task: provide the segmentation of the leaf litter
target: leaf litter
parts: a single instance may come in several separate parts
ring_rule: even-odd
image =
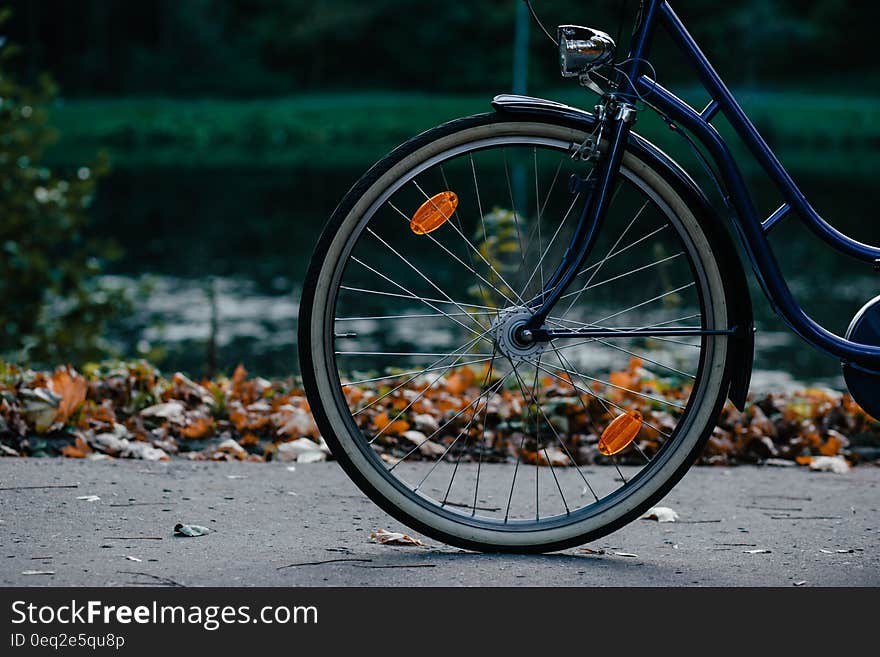
[[[5,363],[0,370],[0,455],[61,455],[71,458],[126,458],[163,461],[177,455],[196,460],[282,461],[307,464],[332,458],[312,415],[299,379],[271,380],[250,376],[240,364],[231,375],[193,381],[180,372],[165,376],[144,360],[87,365],[81,373],[66,365],[51,371],[36,371]],[[639,358],[633,358],[608,374],[611,386],[596,383],[593,390],[574,395],[569,381],[547,377],[539,381],[541,398],[554,425],[564,427],[564,449],[527,440],[523,447],[520,417],[527,405],[519,391],[502,389],[487,408],[485,428],[478,420],[470,429],[473,439],[451,451],[461,461],[482,457],[493,462],[521,461],[547,467],[613,464],[599,449],[599,437],[614,417],[597,399],[597,394],[643,417],[645,424],[630,448],[613,457],[621,464],[636,463],[657,453],[663,443],[649,426],[672,431],[679,418],[645,399],[645,394],[680,403],[689,397],[691,384],[661,377]],[[798,464],[833,473],[844,473],[851,465],[873,460],[880,443],[880,424],[864,412],[848,395],[820,388],[752,396],[744,412],[726,405],[699,463],[724,466],[739,463]],[[373,445],[382,458],[394,460],[412,451],[413,440],[421,441],[410,459],[433,459],[450,446],[458,432],[466,430],[467,414],[449,424],[449,431],[434,437],[438,427],[469,403],[481,382],[479,369],[463,365],[440,379],[422,396],[423,381],[389,380],[346,387],[345,393],[362,429],[381,434]]]

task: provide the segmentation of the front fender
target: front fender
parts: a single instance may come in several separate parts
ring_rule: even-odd
[[[652,143],[635,133],[631,133],[629,146],[643,159],[667,174],[665,178],[672,184],[695,212],[716,256],[724,280],[726,301],[730,304],[730,315],[735,326],[739,329],[732,342],[733,348],[729,351],[726,366],[726,376],[729,383],[728,397],[735,406],[742,411],[748,395],[754,356],[754,324],[751,300],[744,270],[733,241],[722,218],[711,205],[706,196],[689,174],[676,162]],[[596,117],[590,113],[555,101],[519,95],[505,94],[494,97],[492,107],[501,114],[527,115],[536,118],[569,124],[590,132],[596,124]]]

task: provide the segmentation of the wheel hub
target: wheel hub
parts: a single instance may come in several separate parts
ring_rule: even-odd
[[[501,312],[494,322],[491,331],[499,352],[511,360],[514,364],[524,361],[535,361],[550,345],[546,342],[539,342],[531,338],[530,332],[525,328],[533,314],[525,307],[510,307]]]

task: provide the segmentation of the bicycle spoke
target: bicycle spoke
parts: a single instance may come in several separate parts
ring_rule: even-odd
[[[503,154],[505,174],[509,198],[514,219],[515,229],[518,245],[522,263],[522,268],[525,269],[525,252],[524,252],[520,226],[518,218],[518,214],[516,208],[509,169],[506,149],[502,149]]]
[[[539,268],[542,264],[557,237],[578,201],[581,193],[577,193],[568,209],[556,229],[548,244],[546,249],[542,252],[538,262],[533,269],[527,281],[522,287],[521,297],[525,295],[528,288]],[[542,292],[544,287],[542,278]]]
[[[576,291],[570,292],[562,295],[559,299],[563,299],[573,295],[582,293],[602,286],[612,282],[629,276],[636,273],[655,267],[684,255],[684,251],[664,258],[615,276],[594,284],[588,284]]]
[[[665,399],[649,395],[590,376],[583,374],[579,374],[582,377],[605,386],[623,391],[645,399],[684,410],[685,407]],[[564,368],[558,368],[569,374],[578,374],[577,372],[570,372]],[[550,364],[549,367],[557,367]]]
[[[562,366],[578,372],[578,376],[583,384],[586,385],[584,380],[579,371],[576,370],[566,358],[557,351],[556,354]],[[626,478],[621,471],[615,455],[611,455],[612,462],[625,485],[627,482]],[[603,399],[594,395],[609,415],[614,416]],[[632,444],[636,446],[641,455],[645,458],[647,463],[651,461],[634,441]],[[576,395],[585,409],[589,413],[588,407],[586,405],[580,395]],[[595,427],[595,420],[593,422]]]
[[[587,388],[583,388],[579,387],[570,380],[558,375],[557,373],[542,366],[540,369],[550,376],[565,383],[571,385],[574,389],[592,396],[624,412],[626,412],[630,410],[605,397],[600,396],[594,391]],[[651,428],[659,434],[667,438],[672,436],[653,425],[643,419],[643,424]],[[558,367],[550,365],[559,371],[567,371],[564,367]]]
[[[647,300],[631,306],[625,309],[596,320],[597,325],[601,323],[637,309],[649,304],[663,299],[677,293],[695,286],[695,282],[693,282],[668,291]]]
[[[356,416],[380,401],[416,379],[420,376],[428,369],[434,367],[443,361],[453,356],[465,357],[467,354],[457,354],[462,350],[467,351],[483,336],[479,336],[464,343],[449,354],[440,354],[439,358],[422,370],[416,373],[409,379],[396,386],[379,397],[372,400],[352,415]]]
[[[344,285],[340,285],[340,289],[353,292],[408,299],[417,300],[417,301],[443,304],[449,304],[486,310],[498,311],[496,307],[475,304],[457,301],[450,301],[439,299],[418,296],[412,293],[404,295],[397,293],[355,287]],[[449,315],[441,310],[437,309],[442,315]],[[467,315],[472,314],[465,311],[461,314]]]
[[[588,288],[605,263],[607,262],[614,251],[650,203],[650,201],[646,201],[642,207],[630,221],[612,246],[594,270],[586,283],[585,288]],[[582,290],[571,302],[566,310],[562,313],[562,317],[565,317],[579,299],[582,293]]]
[[[354,256],[350,256],[352,260],[394,285],[405,292],[415,296],[414,293],[390,278]],[[431,308],[437,311],[463,328],[473,333],[477,333],[477,331],[442,310],[433,304],[429,302],[424,298],[416,297]],[[449,302],[454,304],[460,310],[474,321],[480,329],[486,328],[475,319],[460,306],[450,299]]]
[[[447,222],[460,237],[464,242],[470,251],[477,254],[480,258],[508,289],[515,294],[515,290],[483,255],[480,251],[463,233],[454,223]],[[509,302],[513,303],[510,299],[491,283],[471,269],[471,272],[478,276]],[[463,262],[442,245],[430,234],[424,235],[437,244],[459,262]],[[413,183],[423,196],[434,205],[435,209],[440,210],[414,179]],[[400,210],[395,207],[389,202],[390,206],[406,218]]]
[[[383,245],[415,272],[433,288],[462,311],[465,312],[464,308],[454,302],[451,297],[447,294],[435,283],[418,268],[389,244],[374,231],[368,227],[367,232]],[[381,274],[379,274],[381,276],[393,284],[407,292],[412,294],[412,292],[390,279]],[[484,327],[475,319],[471,318],[480,329]],[[463,326],[459,321],[453,320]],[[378,274],[376,270],[371,270]],[[354,261],[354,256],[351,257]],[[439,309],[435,308],[434,309],[439,311]]]
[[[476,413],[469,423],[465,439],[465,443],[456,460],[452,475],[441,503],[441,507],[447,504],[450,492],[461,461],[462,454],[466,451],[471,427]],[[483,381],[480,387],[481,391],[484,390],[487,384],[491,379],[492,373],[494,369],[494,363],[497,352],[497,348],[493,350],[493,356],[488,367]],[[491,401],[491,395],[487,400],[483,408],[484,414],[481,436],[485,437],[485,428],[488,412],[488,406]],[[477,480],[479,477],[479,471],[478,469]],[[474,504],[474,513],[476,509]]]
[[[593,264],[578,272],[577,276],[580,276],[590,271],[597,269],[605,263],[618,256],[648,239],[660,233],[668,228],[668,224],[654,230],[632,242],[626,246],[611,254],[606,258],[599,262]]]
[[[386,430],[407,413],[407,412],[414,404],[423,399],[425,395],[444,375],[450,369],[455,366],[460,357],[454,362],[431,381],[414,397],[409,402],[406,406],[402,409],[380,429],[379,433],[375,434],[368,443],[371,445],[384,434]]]
[[[482,228],[484,243],[488,240],[484,217],[484,215],[480,198],[479,187],[472,153],[468,153],[469,160],[473,178],[476,198],[480,220]]]
[[[448,419],[429,436],[414,447],[389,468],[389,472],[419,449],[420,447],[428,442],[447,426],[463,414],[481,399],[486,393],[490,394],[501,387],[509,377],[510,372],[480,395],[457,413]]]
[[[463,229],[457,205],[453,213],[453,221],[458,229],[459,234],[463,234]],[[445,189],[449,190],[451,187],[446,177],[445,171],[442,165],[440,165],[440,172],[443,183]],[[470,264],[470,270],[476,274],[476,264],[474,261],[473,255],[469,249],[467,252],[468,260]],[[488,298],[484,289],[482,281],[478,281],[478,285],[480,293],[480,298],[484,299]],[[483,277],[478,275],[481,279]]]
[[[334,318],[335,322],[346,321],[385,320],[413,319],[420,318],[433,318],[444,317],[467,316],[486,316],[490,315],[497,316],[497,311],[491,311],[489,312],[455,313],[432,313],[371,316],[339,317]]]
[[[510,303],[514,302],[499,289],[477,272],[470,266],[463,262],[458,256],[453,253],[444,245],[437,240],[432,234],[429,233],[422,236],[426,237],[439,247],[457,262],[463,266],[469,271],[495,290],[500,296]],[[390,202],[387,204],[404,218],[408,221],[405,214]],[[506,285],[504,281],[494,268],[491,270],[498,275],[500,280]],[[479,251],[471,245],[474,250],[479,254]],[[462,235],[465,241],[469,241]],[[425,194],[420,188],[418,189],[424,194]],[[428,200],[432,200],[429,197]]]
[[[565,452],[572,464],[575,468],[586,486],[593,495],[596,501],[600,499],[571,454],[568,448],[563,441],[552,423],[549,419],[538,406],[541,413],[547,422],[554,436],[564,452]],[[544,368],[539,365],[535,368],[547,372]],[[554,373],[548,372],[552,375]],[[514,372],[516,371],[514,367]]]
[[[445,369],[445,367],[431,367],[416,371],[403,372],[382,376],[354,381],[342,383],[342,388],[347,387],[384,380],[397,378],[414,374],[418,375],[424,373]],[[489,361],[491,358],[483,358],[459,363],[460,368],[467,365],[483,363]]]

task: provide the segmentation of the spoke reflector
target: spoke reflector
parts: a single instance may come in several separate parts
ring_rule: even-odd
[[[410,228],[415,234],[422,235],[432,232],[444,224],[453,214],[458,204],[458,198],[456,194],[450,191],[445,191],[437,194],[425,201],[414,214],[410,223]]]
[[[603,432],[597,446],[599,451],[604,455],[609,456],[619,453],[629,445],[639,433],[643,423],[641,412],[633,410],[625,413],[614,419]]]

